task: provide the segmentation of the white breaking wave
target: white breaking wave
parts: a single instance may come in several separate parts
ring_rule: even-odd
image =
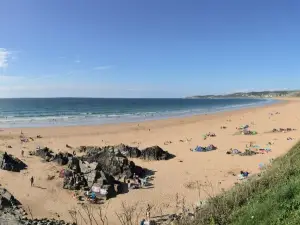
[[[146,120],[152,120],[168,118],[173,117],[178,117],[195,115],[218,112],[251,107],[273,103],[278,100],[269,99],[264,101],[251,103],[230,105],[214,107],[187,109],[158,111],[158,112],[153,111],[145,112],[128,113],[110,114],[97,114],[90,112],[81,112],[77,113],[75,112],[70,115],[48,116],[33,116],[29,117],[13,116],[0,117],[0,127],[4,128],[9,127],[29,127],[52,126],[58,126],[79,125],[102,124],[112,123],[129,122],[136,122]]]

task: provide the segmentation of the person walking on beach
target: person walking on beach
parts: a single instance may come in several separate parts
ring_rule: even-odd
[[[22,148],[21,152],[21,156],[24,157],[24,150]]]
[[[33,175],[30,179],[31,187],[34,186],[34,180]]]
[[[150,215],[151,207],[148,203],[146,210],[146,221],[150,222]]]

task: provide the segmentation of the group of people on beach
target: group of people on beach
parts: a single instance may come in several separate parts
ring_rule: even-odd
[[[294,131],[297,129],[289,128],[285,128],[287,129],[283,128],[281,128],[277,129],[275,128],[271,131],[275,133],[276,132],[287,132]]]
[[[134,173],[132,178],[132,182],[129,178],[126,183],[128,184],[128,189],[138,189],[146,186],[146,182],[147,178],[142,178],[137,175]],[[126,181],[126,178],[125,179]]]

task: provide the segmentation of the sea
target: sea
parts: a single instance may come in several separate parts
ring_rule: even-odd
[[[23,98],[21,99],[0,99],[0,128],[23,127],[65,126],[78,125],[91,125],[115,123],[128,122],[137,122],[147,120],[153,120],[177,117],[182,117],[201,114],[206,114],[218,112],[258,106],[274,103],[277,100],[267,99],[252,99],[248,98],[220,99],[161,99],[122,99],[114,98],[112,99],[106,98]]]

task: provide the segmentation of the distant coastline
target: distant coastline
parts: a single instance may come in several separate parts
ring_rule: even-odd
[[[283,90],[279,90],[277,91],[263,91],[243,92],[238,92],[229,94],[219,95],[199,95],[186,97],[186,99],[213,99],[232,98],[269,98],[288,97],[300,97],[300,91],[298,90],[288,90],[290,91]]]

